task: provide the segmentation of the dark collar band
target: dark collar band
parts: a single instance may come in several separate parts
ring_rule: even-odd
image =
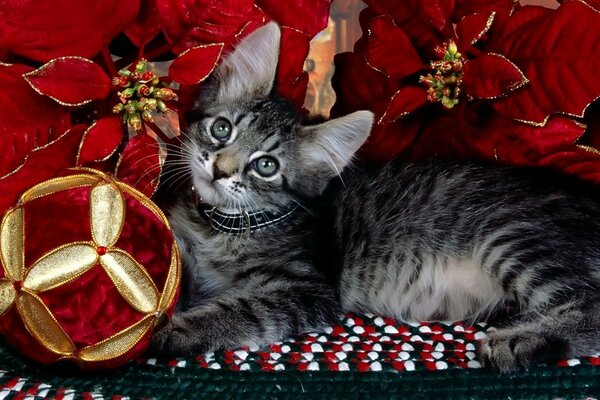
[[[252,233],[259,230],[276,225],[290,218],[297,209],[297,205],[280,213],[265,211],[260,211],[248,212],[244,210],[239,213],[226,213],[213,206],[201,202],[197,207],[199,213],[210,225],[214,229],[222,233],[237,236],[243,235],[247,237]]]

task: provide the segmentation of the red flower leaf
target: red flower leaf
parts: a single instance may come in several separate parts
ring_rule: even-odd
[[[368,63],[376,69],[395,79],[401,79],[426,68],[416,50],[413,46],[408,36],[399,28],[395,24],[391,17],[387,16],[382,16],[371,20],[370,29],[369,43],[367,47],[365,56]]]
[[[585,110],[600,94],[600,81],[597,77],[600,66],[600,13],[580,1],[567,1],[555,11],[542,18],[536,18],[525,24],[500,40],[500,52],[516,64],[531,81],[527,87],[514,93],[510,96],[494,103],[494,108],[508,117],[537,124],[544,124],[550,115],[557,113],[582,116]]]
[[[359,153],[359,158],[380,163],[392,160],[411,146],[420,131],[422,123],[422,118],[413,118],[409,116],[398,121],[386,124],[378,124],[374,125],[368,140]]]
[[[66,132],[55,140],[45,146],[36,148],[29,153],[21,166],[14,170],[13,172],[0,177],[0,215],[4,214],[7,209],[14,205],[22,193],[34,185],[56,176],[61,170],[75,166],[75,162],[77,151],[86,127],[85,125],[77,125]]]
[[[286,44],[281,47],[278,64],[277,75],[277,87],[279,94],[291,100],[300,107],[303,105],[307,90],[308,80],[308,75],[304,71],[304,62],[308,55],[310,48],[310,41],[311,37],[307,34],[288,28],[282,28],[281,33],[282,33],[281,42]]]
[[[500,161],[515,165],[547,165],[542,160],[553,154],[570,149],[576,149],[575,143],[584,135],[585,127],[569,118],[562,116],[556,116],[550,119],[544,127],[537,127],[525,124],[509,119],[498,116],[488,120],[485,129],[488,133],[489,148],[485,151],[482,144],[486,140],[479,140],[471,139],[473,146],[479,148],[482,154],[496,158]]]
[[[135,22],[129,25],[124,31],[124,33],[135,46],[141,47],[147,44],[159,34],[161,30],[160,19],[156,4],[156,0],[146,0],[141,8],[138,16]]]
[[[463,87],[466,93],[473,97],[481,99],[492,99],[504,96],[508,93],[524,86],[528,83],[527,79],[519,69],[514,64],[504,57],[496,54],[483,54],[478,57],[469,61],[464,65],[463,74]]]
[[[600,0],[576,0],[588,5],[598,11],[600,11]],[[562,3],[565,0],[560,0],[558,1]]]
[[[490,13],[478,13],[465,16],[456,26],[456,32],[458,39],[458,48],[464,51],[479,41],[490,29],[495,19],[495,12]]]
[[[77,157],[77,165],[80,166],[95,162],[99,162],[104,161],[115,153],[123,138],[123,134],[121,118],[114,116],[100,119],[86,130]]]
[[[190,48],[211,43],[225,43],[225,50],[229,50],[233,44],[237,42],[243,33],[247,34],[251,32],[247,28],[249,24],[255,28],[265,23],[266,18],[263,12],[254,4],[254,0],[227,0],[216,2],[209,0],[155,0],[165,36],[173,45],[173,51],[178,54]]]
[[[389,98],[398,90],[397,83],[388,79],[381,73],[375,70],[366,63],[363,57],[359,54],[351,52],[347,52],[336,55],[334,59],[335,67],[335,73],[332,80],[332,85],[337,94],[336,103],[332,110],[332,115],[337,116],[347,114],[354,111],[368,109],[373,109],[373,104],[380,101],[389,101]]]
[[[162,167],[159,154],[160,151],[159,146],[155,139],[147,135],[139,134],[131,139],[123,151],[121,158],[117,167],[116,176],[121,180],[134,187],[149,197],[155,193],[158,185]]]
[[[391,99],[390,103],[384,114],[380,119],[380,123],[387,123],[392,122],[413,112],[422,106],[427,103],[427,94],[421,87],[409,86],[404,88],[403,88],[396,92]]]
[[[267,14],[274,20],[284,27],[289,27],[314,36],[327,27],[329,10],[332,0],[298,0],[292,1],[270,0],[256,0],[256,4]]]
[[[515,11],[507,21],[503,24],[500,32],[496,35],[494,35],[494,39],[490,45],[490,48],[497,49],[502,45],[502,39],[512,34],[524,25],[539,17],[552,14],[553,10],[542,6],[524,6]]]
[[[466,16],[477,13],[488,15],[492,12],[495,12],[506,15],[513,11],[517,3],[513,0],[456,0],[456,5],[454,10],[453,21],[459,21]]]
[[[596,149],[577,146],[571,149],[559,152],[545,158],[540,161],[540,165],[550,166],[567,173],[572,174],[596,184],[600,184],[600,154]]]
[[[111,81],[102,68],[90,60],[78,57],[62,57],[50,61],[34,71],[22,75],[38,93],[48,96],[60,104],[70,106],[77,106],[85,104],[93,100],[106,98],[111,91]]]
[[[42,147],[55,140],[71,126],[71,115],[65,109],[46,97],[38,96],[21,76],[25,73],[30,72],[33,68],[21,65],[8,65],[0,63],[0,124],[0,149],[2,149],[2,157],[0,157],[0,176],[7,174],[22,164],[29,153],[36,148]]]
[[[220,59],[224,44],[218,43],[216,44],[202,45],[186,50],[175,59],[169,68],[169,76],[174,80],[182,84],[193,85],[200,83],[208,77],[216,67]]]
[[[441,19],[439,15],[435,17],[436,10],[446,10],[451,12],[451,2],[443,2],[438,4],[446,3],[446,6],[436,5],[436,1],[424,3],[419,0],[391,1],[370,0],[364,0],[378,14],[391,16],[398,27],[400,27],[418,49],[422,49],[430,56],[434,57],[434,47],[448,40],[448,38],[453,36],[453,31],[448,19],[449,15]]]
[[[120,31],[135,19],[140,7],[140,0],[108,0],[89,2],[77,0],[57,0],[49,1],[23,0],[19,1],[7,0],[0,0],[1,17],[0,22],[0,36],[3,48],[15,54],[41,62],[65,55],[79,56],[89,58],[96,56],[104,45],[108,44]]]

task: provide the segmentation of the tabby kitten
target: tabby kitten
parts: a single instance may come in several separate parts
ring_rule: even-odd
[[[547,171],[438,162],[404,165],[397,161],[375,171],[347,168],[353,156],[367,139],[374,116],[365,110],[323,123],[307,124],[293,106],[277,95],[274,85],[281,30],[272,22],[244,39],[209,79],[191,114],[179,157],[172,161],[173,168],[189,177],[188,189],[176,193],[168,214],[182,251],[185,269],[182,308],[156,334],[152,345],[157,353],[183,355],[254,344],[263,345],[309,330],[320,329],[337,321],[343,311],[369,312],[401,319],[426,320],[482,319],[500,311],[510,314],[507,326],[496,331],[480,344],[482,361],[501,371],[510,371],[539,362],[600,351],[600,194],[597,189]]]

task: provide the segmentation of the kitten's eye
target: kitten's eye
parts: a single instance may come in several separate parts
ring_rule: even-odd
[[[253,161],[251,165],[254,170],[260,175],[264,177],[271,177],[275,175],[279,169],[279,164],[275,158],[268,156],[262,156]]]
[[[230,122],[226,119],[222,118],[217,118],[213,123],[210,129],[213,137],[218,140],[222,142],[226,142],[231,137],[232,127]]]

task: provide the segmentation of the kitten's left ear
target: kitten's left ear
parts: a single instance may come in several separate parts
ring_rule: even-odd
[[[374,114],[369,111],[358,111],[351,114],[316,125],[303,127],[301,134],[301,141],[299,145],[300,156],[303,164],[311,173],[324,178],[320,184],[312,188],[305,188],[317,196],[323,190],[330,179],[337,175],[349,164],[358,150],[366,141],[370,133],[374,119]]]
[[[279,26],[274,22],[270,22],[252,33],[240,41],[233,51],[225,57],[216,71],[216,76],[219,83],[218,95],[220,100],[236,100],[248,97],[260,97],[267,96],[271,93],[275,80],[280,49],[281,31]]]

